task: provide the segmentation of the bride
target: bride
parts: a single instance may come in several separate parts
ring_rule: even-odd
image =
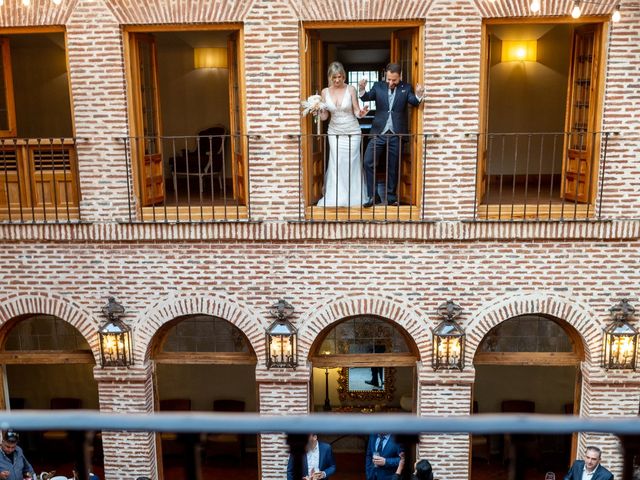
[[[327,141],[330,153],[328,165],[325,174],[324,197],[316,204],[323,207],[346,206],[360,206],[368,200],[363,176],[360,151],[361,145],[361,130],[357,119],[367,114],[368,108],[360,109],[355,88],[346,84],[346,73],[341,63],[333,61],[328,68],[329,87],[322,90],[322,101],[326,108],[320,109],[319,114],[321,119],[326,120],[331,116],[328,128]]]

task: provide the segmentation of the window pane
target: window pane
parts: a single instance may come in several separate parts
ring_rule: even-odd
[[[163,349],[166,352],[249,352],[248,342],[242,332],[228,321],[208,315],[199,315],[197,316],[187,317],[171,328],[167,334]]]
[[[400,330],[393,324],[377,317],[369,316],[360,316],[348,319],[335,326],[326,336],[319,350],[319,354],[348,354],[405,353],[410,351],[406,341]]]
[[[533,315],[526,315],[510,319],[493,328],[486,336],[479,348],[480,352],[574,352],[573,343],[567,334],[557,323],[544,317]]]
[[[82,335],[72,326],[63,320],[54,316],[42,315],[35,315],[21,320],[11,331],[7,337],[5,345],[5,350],[15,351],[24,350],[64,350],[68,351],[81,350],[90,350],[90,347]]]

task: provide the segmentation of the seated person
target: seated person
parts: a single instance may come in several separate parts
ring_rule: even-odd
[[[331,445],[327,443],[317,441],[317,434],[310,434],[306,447],[306,453],[303,459],[303,471],[307,474],[301,479],[293,479],[293,458],[290,454],[287,469],[287,480],[318,480],[328,478],[336,472],[336,465],[333,454]]]

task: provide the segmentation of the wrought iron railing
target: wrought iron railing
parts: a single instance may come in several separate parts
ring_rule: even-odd
[[[23,431],[36,430],[67,430],[75,432],[85,432],[84,437],[75,434],[74,438],[85,438],[83,450],[77,449],[78,479],[87,479],[90,459],[89,451],[94,431],[159,432],[177,432],[189,434],[187,443],[193,450],[195,460],[201,450],[201,433],[221,433],[254,434],[286,433],[293,460],[294,478],[302,478],[304,455],[309,432],[320,434],[367,434],[386,432],[395,434],[405,447],[405,465],[412,465],[420,434],[532,434],[553,435],[585,432],[617,435],[621,442],[623,463],[622,480],[633,480],[634,458],[640,458],[640,417],[608,417],[599,419],[564,415],[518,415],[510,414],[443,417],[423,417],[406,414],[377,414],[373,423],[370,416],[358,414],[324,414],[276,416],[262,416],[258,414],[201,413],[112,414],[84,411],[60,411],[53,414],[49,411],[31,411],[9,412],[0,412],[0,422],[4,427]],[[520,454],[521,442],[513,442],[516,462]],[[412,468],[406,468],[402,477],[409,478]],[[202,478],[197,468],[190,478]],[[126,462],[126,450],[121,450],[122,460]],[[436,466],[442,472],[447,466]]]
[[[358,134],[345,135],[326,134],[291,135],[297,143],[298,155],[298,221],[321,222],[420,221],[424,219],[425,205],[424,188],[426,155],[430,138],[437,136],[433,134]]]
[[[245,221],[251,219],[251,196],[249,169],[247,153],[255,136],[245,135],[212,134],[193,136],[132,137],[124,138],[126,168],[127,169],[129,222],[172,222],[183,223],[221,221]]]
[[[79,206],[80,192],[77,168],[75,138],[0,138],[0,222],[15,223],[70,223],[80,221],[80,211]]]
[[[531,220],[536,221],[602,219],[602,200],[605,188],[607,149],[613,132],[579,132],[523,133],[475,133],[478,155],[476,174],[476,191],[473,214],[474,220]]]

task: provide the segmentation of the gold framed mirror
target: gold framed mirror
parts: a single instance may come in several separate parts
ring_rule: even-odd
[[[338,391],[340,400],[343,401],[348,399],[357,400],[378,401],[383,400],[392,401],[395,390],[395,367],[344,367],[339,369],[338,380]]]

